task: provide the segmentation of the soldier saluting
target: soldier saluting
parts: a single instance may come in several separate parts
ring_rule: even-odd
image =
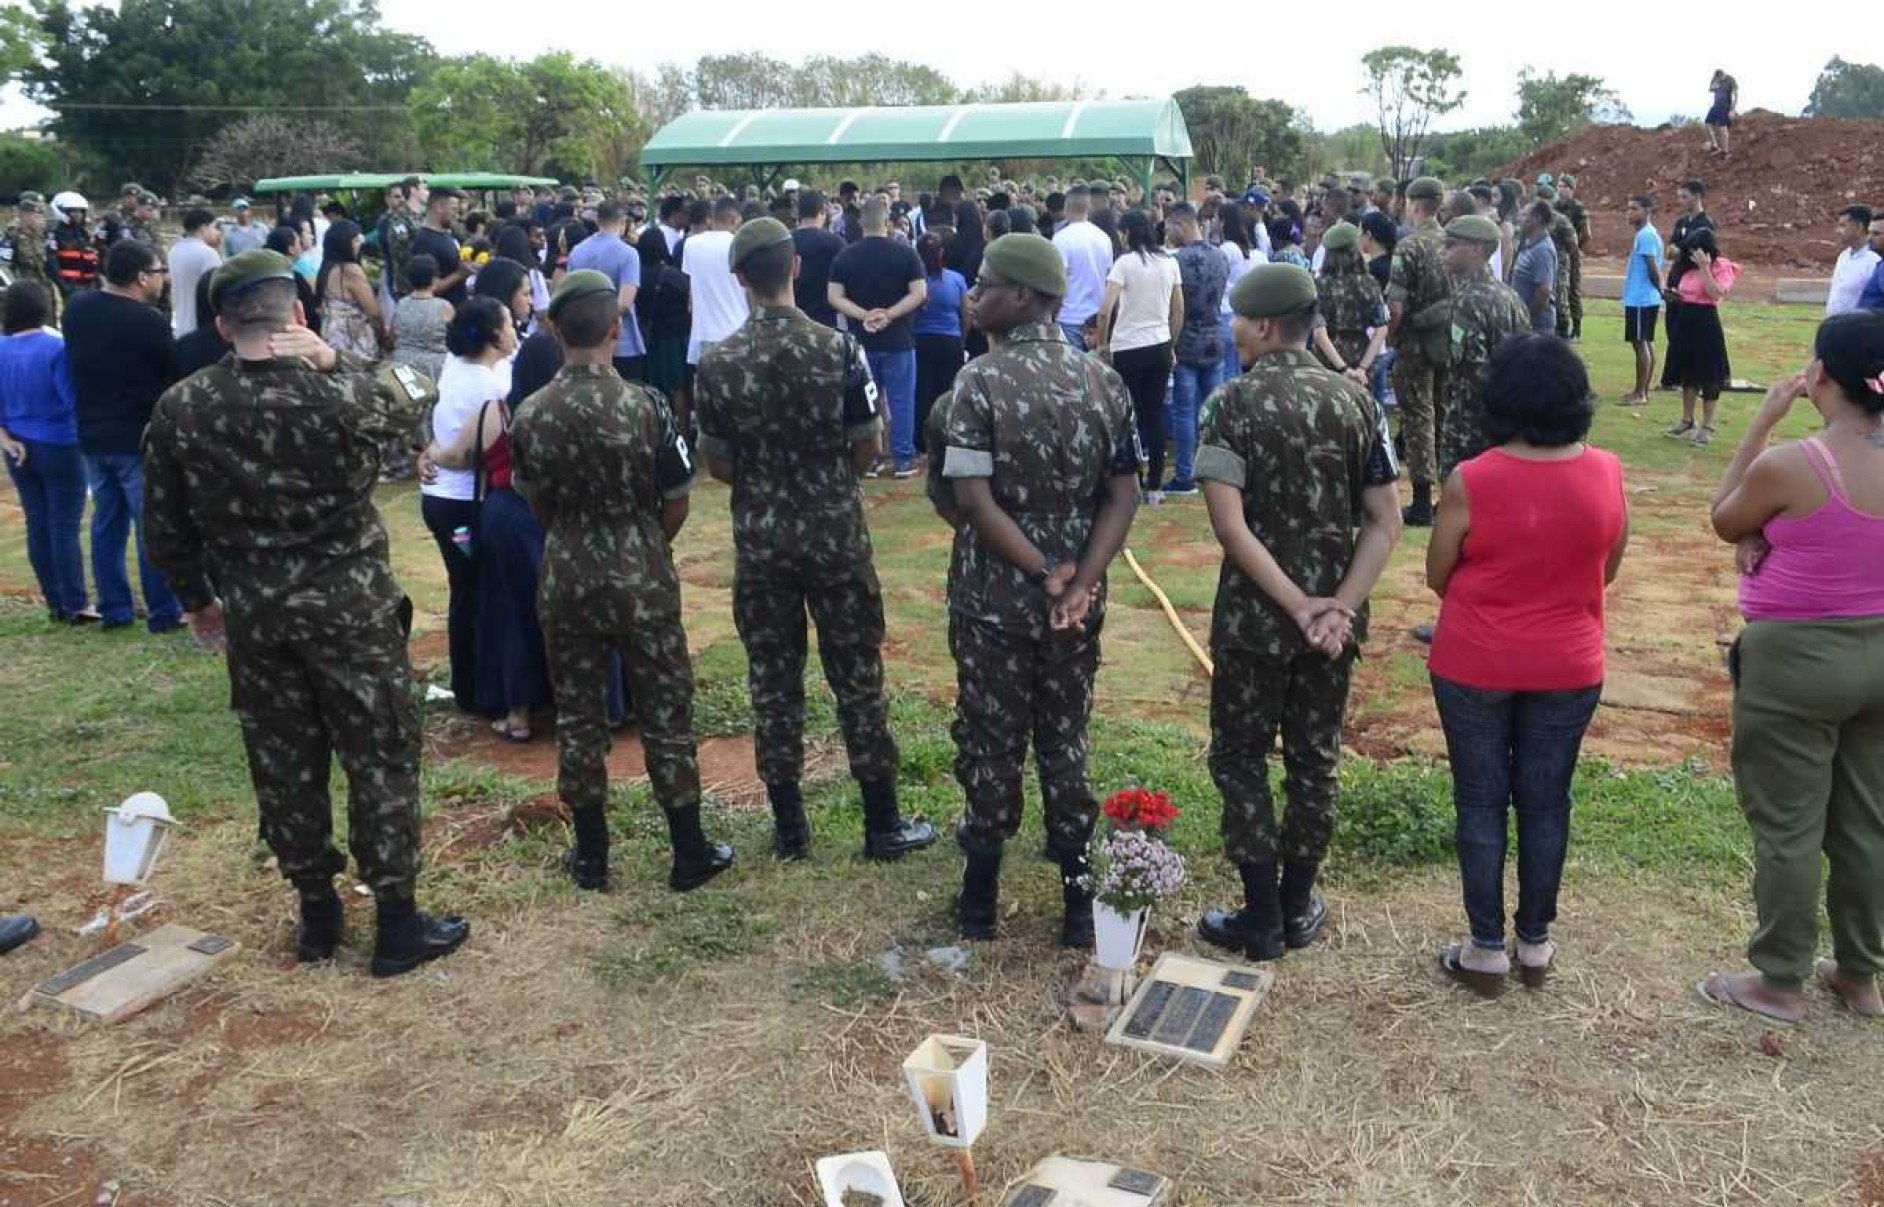
[[[958,837],[967,859],[957,918],[963,938],[991,938],[995,934],[999,871],[1005,842],[1017,832],[1021,818],[1023,760],[1032,737],[1041,782],[1049,849],[1061,866],[1066,913],[1061,942],[1072,947],[1092,942],[1091,896],[1079,884],[1098,807],[1086,779],[1087,733],[1104,611],[1106,569],[1123,545],[1136,509],[1140,454],[1129,396],[1116,371],[1068,345],[1055,319],[1068,282],[1059,250],[1038,234],[1006,235],[989,244],[971,298],[974,320],[997,346],[964,368],[945,409],[943,478],[953,491],[944,514],[957,526],[948,582],[950,648],[958,667],[955,773],[967,799]]]
[[[418,912],[413,893],[419,868],[421,727],[407,653],[410,605],[392,576],[387,536],[372,501],[383,449],[408,438],[430,399],[374,375],[368,362],[330,348],[304,326],[290,262],[276,253],[258,249],[233,258],[212,275],[209,297],[234,354],[172,387],[158,400],[144,438],[147,551],[182,602],[198,644],[227,651],[233,708],[239,716],[265,838],[300,897],[299,959],[329,959],[342,934],[342,907],[331,880],[346,864],[331,842],[330,759],[337,753],[348,779],[349,850],[378,903],[373,975],[395,976],[456,949],[470,933],[466,921]]]
[[[1338,760],[1351,668],[1366,631],[1367,599],[1386,564],[1401,526],[1394,467],[1372,398],[1364,388],[1323,367],[1303,348],[1317,309],[1317,286],[1306,270],[1277,263],[1254,267],[1232,290],[1233,332],[1248,371],[1213,395],[1197,461],[1214,532],[1225,552],[1212,619],[1211,774],[1223,799],[1221,827],[1227,855],[1237,864],[1244,889],[1243,909],[1208,912],[1197,928],[1205,940],[1264,961],[1312,943],[1325,923],[1326,907],[1313,887],[1335,823]],[[1267,764],[1279,729],[1282,735],[1288,812],[1279,833]]]
[[[858,477],[881,451],[883,420],[863,349],[854,338],[812,321],[793,304],[793,285],[798,265],[791,234],[776,218],[758,218],[739,227],[728,262],[746,290],[752,315],[737,331],[702,355],[694,389],[700,453],[713,476],[731,485],[736,563],[733,614],[748,656],[757,766],[774,811],[774,850],[781,859],[803,858],[811,840],[802,794],[806,612],[817,625],[820,661],[834,693],[852,773],[863,793],[866,857],[891,860],[934,843],[934,828],[924,820],[903,820],[895,799],[899,752],[889,730],[881,648],[885,632],[883,605]]]

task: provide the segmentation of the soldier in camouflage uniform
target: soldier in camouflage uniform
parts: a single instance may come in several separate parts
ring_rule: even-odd
[[[1583,316],[1582,258],[1590,253],[1593,234],[1588,208],[1574,195],[1576,184],[1575,176],[1565,175],[1558,180],[1560,204],[1557,208],[1570,220],[1575,233],[1576,257],[1570,264],[1567,298],[1571,313],[1570,339],[1580,341]]]
[[[1551,203],[1553,213],[1549,234],[1558,257],[1558,272],[1553,295],[1557,313],[1557,335],[1567,339],[1572,331],[1572,317],[1570,299],[1570,281],[1573,273],[1581,280],[1581,255],[1573,221],[1562,211],[1554,185],[1538,185],[1536,191],[1537,198]]]
[[[379,226],[379,242],[384,264],[382,290],[394,302],[410,293],[411,289],[406,273],[406,262],[429,196],[425,183],[417,176],[407,178],[389,190],[387,208]],[[438,265],[439,276],[444,277],[455,265]]]
[[[1432,494],[1437,471],[1435,442],[1445,390],[1447,324],[1444,304],[1451,290],[1444,266],[1444,233],[1434,217],[1443,196],[1443,185],[1433,177],[1420,177],[1407,185],[1405,205],[1414,233],[1400,240],[1392,257],[1387,298],[1391,314],[1390,338],[1398,351],[1392,375],[1414,499],[1403,517],[1408,526],[1429,527],[1432,522]]]
[[[1514,290],[1490,275],[1490,259],[1502,236],[1495,222],[1476,215],[1456,219],[1445,228],[1447,267],[1453,281],[1451,339],[1444,424],[1440,436],[1438,460],[1441,483],[1450,477],[1454,467],[1489,448],[1483,423],[1482,391],[1491,354],[1510,335],[1530,329],[1529,312]]]
[[[157,196],[140,187],[131,199],[132,209],[122,228],[122,236],[150,247],[163,260],[166,250],[156,223]]]
[[[733,864],[732,848],[708,842],[701,828],[699,774],[692,725],[693,680],[670,541],[686,519],[693,466],[663,396],[647,387],[620,379],[611,356],[623,320],[614,281],[597,270],[568,273],[553,295],[547,314],[565,355],[562,369],[518,410],[510,432],[514,487],[529,501],[546,531],[538,610],[558,712],[559,795],[571,811],[577,841],[566,866],[580,888],[601,890],[608,880],[606,697],[613,653],[621,652],[638,714],[652,793],[665,814],[674,851],[669,886],[678,892],[697,888]]]
[[[466,922],[418,913],[413,898],[420,857],[420,719],[406,649],[411,608],[392,575],[387,536],[372,502],[383,446],[408,437],[433,394],[373,376],[371,364],[329,348],[303,326],[290,263],[275,253],[260,249],[235,258],[214,272],[209,292],[221,328],[234,344],[234,355],[172,387],[157,402],[144,439],[147,550],[181,600],[199,644],[226,648],[233,706],[240,720],[264,836],[302,900],[297,953],[304,962],[329,958],[342,933],[342,906],[331,881],[347,862],[332,845],[330,762],[337,752],[348,779],[348,843],[361,877],[379,904],[374,976],[397,975],[456,949],[469,934]]]
[[[1226,547],[1212,620],[1211,774],[1224,800],[1221,827],[1227,855],[1238,867],[1245,890],[1242,910],[1208,912],[1198,926],[1203,939],[1264,961],[1314,942],[1327,911],[1313,884],[1335,824],[1340,739],[1353,661],[1367,632],[1367,598],[1387,561],[1401,526],[1394,465],[1375,403],[1364,387],[1322,368],[1301,346],[1314,318],[1317,294],[1313,278],[1296,266],[1276,264],[1253,267],[1232,292],[1235,338],[1250,370],[1222,388],[1197,461],[1213,525]],[[1288,811],[1279,833],[1267,766],[1279,729],[1282,737]]]
[[[955,772],[967,799],[958,839],[968,857],[957,920],[965,938],[990,938],[995,932],[1000,864],[1005,842],[1019,831],[1023,766],[1031,735],[1041,782],[1049,849],[1061,866],[1065,911],[1062,944],[1085,947],[1092,939],[1090,896],[1080,882],[1097,805],[1086,779],[1087,733],[1104,611],[1106,569],[1125,541],[1136,508],[1140,457],[1131,402],[1121,378],[1098,358],[1083,355],[1066,343],[1055,319],[1067,286],[1064,261],[1050,242],[1036,234],[1006,235],[989,244],[971,298],[975,324],[989,333],[996,347],[964,368],[946,405],[943,476],[952,487],[951,512],[958,521],[948,581],[950,647],[958,668]]]
[[[896,799],[898,751],[889,729],[881,647],[885,632],[883,606],[858,479],[881,449],[882,415],[862,347],[853,337],[812,321],[793,304],[796,258],[789,229],[774,218],[746,222],[735,235],[728,263],[747,289],[749,321],[701,356],[694,391],[700,454],[713,476],[731,484],[735,550],[734,617],[748,656],[757,766],[775,814],[774,850],[783,859],[803,858],[811,838],[802,796],[806,611],[817,625],[819,656],[836,701],[851,768],[864,796],[866,857],[891,860],[935,842],[932,825],[900,817]]]
[[[44,286],[53,307],[53,319],[56,325],[60,295],[49,264],[49,252],[45,224],[46,208],[43,197],[36,193],[21,193],[16,206],[17,219],[6,228],[5,238],[10,254],[10,267],[15,281],[34,281]]]
[[[1318,305],[1315,321],[1317,329],[1323,331],[1336,356],[1321,351],[1322,364],[1338,373],[1359,372],[1357,379],[1363,386],[1386,339],[1387,313],[1380,287],[1359,253],[1359,230],[1352,223],[1342,222],[1329,227],[1323,238],[1324,264],[1317,281]]]

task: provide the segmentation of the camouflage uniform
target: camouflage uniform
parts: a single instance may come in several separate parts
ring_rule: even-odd
[[[1559,259],[1559,271],[1555,282],[1554,297],[1557,310],[1557,335],[1567,338],[1573,333],[1573,321],[1571,294],[1571,281],[1573,277],[1578,281],[1579,294],[1575,305],[1580,312],[1581,257],[1575,228],[1570,218],[1560,211],[1555,211],[1548,230]]]
[[[853,776],[863,783],[896,776],[898,754],[888,726],[881,647],[885,633],[884,610],[851,447],[870,438],[883,429],[876,391],[861,347],[854,338],[822,326],[792,307],[757,306],[746,324],[702,355],[695,384],[700,456],[733,464],[732,507],[735,545],[734,618],[747,652],[758,771],[766,784],[795,784],[802,778],[807,607],[817,627],[819,657],[834,694]]]
[[[1491,278],[1487,268],[1477,277],[1455,278],[1452,298],[1451,353],[1446,385],[1446,405],[1439,449],[1439,469],[1442,482],[1450,476],[1454,467],[1486,450],[1488,444],[1484,429],[1482,396],[1489,360],[1500,343],[1511,334],[1531,330],[1530,316],[1523,302],[1512,288]]]
[[[1326,328],[1328,335],[1347,367],[1359,367],[1369,345],[1369,329],[1385,325],[1387,318],[1380,288],[1371,273],[1363,272],[1338,276],[1324,276],[1317,279],[1317,324]]]
[[[4,237],[10,251],[10,267],[15,281],[35,281],[46,289],[52,305],[54,321],[58,317],[61,294],[54,281],[49,254],[48,238],[43,230],[37,235],[29,234],[16,222],[7,227]]]
[[[1445,395],[1445,361],[1422,343],[1421,333],[1413,326],[1417,315],[1447,300],[1451,287],[1444,260],[1444,234],[1437,221],[1428,220],[1398,244],[1392,257],[1387,299],[1403,304],[1403,318],[1395,341],[1398,353],[1392,374],[1410,478],[1417,485],[1432,484],[1436,473],[1435,437],[1441,418],[1439,410]]]
[[[384,219],[383,254],[393,297],[397,300],[410,293],[411,289],[406,273],[406,262],[411,253],[411,246],[419,224],[416,218],[405,210],[389,210]],[[456,265],[438,265],[438,272],[441,277],[453,270]]]
[[[1582,273],[1582,258],[1589,251],[1593,235],[1589,212],[1581,201],[1573,199],[1561,203],[1560,210],[1570,220],[1575,236],[1576,253],[1568,267],[1567,299],[1571,317],[1570,332],[1573,337],[1580,338],[1583,316]]]
[[[669,812],[699,805],[700,784],[692,725],[693,679],[680,608],[680,588],[660,516],[662,502],[687,495],[694,470],[663,397],[652,389],[623,381],[610,365],[564,364],[550,384],[530,397],[512,421],[513,486],[530,501],[546,532],[538,605],[554,694],[558,704],[559,795],[572,809],[605,805],[608,793],[606,699],[612,653],[622,652],[656,803]]]
[[[1295,622],[1227,557],[1222,564],[1212,621],[1211,774],[1223,800],[1221,830],[1228,856],[1240,864],[1276,859],[1320,861],[1334,828],[1337,799],[1336,769],[1352,664],[1368,627],[1364,604],[1353,621],[1354,645],[1334,660],[1311,648]],[[1218,390],[1219,403],[1202,437],[1196,474],[1243,491],[1245,519],[1284,572],[1311,597],[1332,596],[1350,567],[1366,488],[1392,484],[1397,476],[1375,403],[1366,390],[1323,368],[1305,351],[1265,355],[1241,378]],[[1267,762],[1279,729],[1282,734],[1288,811],[1279,839]]]
[[[409,437],[424,404],[381,382],[368,362],[343,353],[333,373],[321,373],[300,359],[247,362],[230,357],[172,387],[158,400],[145,435],[145,532],[150,560],[161,568],[187,611],[201,610],[221,596],[232,704],[240,720],[264,835],[289,881],[325,883],[346,865],[331,843],[330,760],[337,753],[348,780],[348,843],[362,880],[377,890],[408,896],[419,869],[421,727],[405,644],[411,608],[391,573],[387,536],[372,501],[384,447]]]
[[[1105,584],[1098,584],[1084,626],[1068,633],[1049,628],[1050,603],[1039,582],[986,547],[970,523],[957,529],[948,580],[949,643],[958,668],[958,697],[952,732],[957,749],[955,772],[966,797],[963,840],[986,847],[1016,834],[1021,820],[1023,763],[1031,734],[1039,773],[1050,848],[1063,855],[1084,851],[1098,810],[1086,778],[1087,732],[1104,615]],[[1082,554],[1109,477],[1138,474],[1140,460],[1132,407],[1123,382],[1109,366],[1070,347],[1054,321],[1024,324],[1003,336],[996,348],[964,367],[946,404],[944,477],[988,479],[994,499],[1042,553],[1072,562]]]

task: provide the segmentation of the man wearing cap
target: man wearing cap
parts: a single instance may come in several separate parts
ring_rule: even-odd
[[[1065,913],[1061,942],[1069,947],[1091,944],[1091,896],[1080,882],[1097,807],[1086,776],[1088,724],[1104,614],[1106,569],[1125,541],[1137,505],[1140,453],[1129,394],[1114,369],[1068,345],[1055,318],[1067,286],[1064,260],[1050,241],[1033,234],[1009,234],[989,243],[970,298],[974,320],[996,346],[963,369],[946,403],[940,438],[948,515],[956,529],[948,583],[950,647],[958,670],[955,773],[966,799],[957,838],[967,857],[957,917],[964,938],[991,938],[996,928],[999,870],[1005,843],[1020,829],[1024,756],[1031,735],[1040,779],[1049,849],[1061,867]]]
[[[1570,313],[1570,339],[1580,340],[1583,319],[1582,260],[1591,250],[1593,231],[1587,207],[1575,197],[1576,177],[1565,174],[1558,179],[1559,202],[1556,207],[1570,220],[1575,236],[1576,255],[1568,269],[1567,297]]]
[[[867,858],[891,860],[934,843],[933,826],[900,817],[896,799],[898,751],[889,729],[881,649],[886,625],[858,478],[882,449],[881,403],[860,342],[810,319],[794,306],[793,279],[797,260],[791,232],[778,220],[762,218],[744,223],[735,236],[728,259],[751,305],[748,322],[702,354],[694,387],[699,452],[712,476],[731,485],[736,568],[733,593],[734,619],[747,652],[758,772],[767,789],[775,823],[774,850],[782,860],[804,857],[811,839],[802,796],[806,611],[817,626],[820,659],[834,695],[853,777],[861,784]]]
[[[165,254],[165,247],[156,226],[156,196],[140,187],[131,198],[132,210],[123,227],[122,236],[146,245],[161,256]]]
[[[1557,312],[1556,334],[1568,339],[1572,333],[1572,317],[1569,296],[1569,282],[1573,272],[1580,276],[1580,253],[1574,223],[1562,210],[1554,185],[1540,183],[1536,190],[1537,198],[1550,203],[1553,213],[1548,232],[1557,255],[1558,269],[1554,292],[1554,302]]]
[[[1486,373],[1493,352],[1509,336],[1531,328],[1530,311],[1515,290],[1493,277],[1489,259],[1497,249],[1502,235],[1496,224],[1476,214],[1456,218],[1445,227],[1446,267],[1453,283],[1449,301],[1451,350],[1446,373],[1446,402],[1438,452],[1439,480],[1446,481],[1454,467],[1491,447],[1484,429],[1482,396]]]
[[[1378,283],[1358,257],[1360,231],[1354,224],[1344,221],[1333,224],[1322,237],[1321,247],[1332,254],[1352,253],[1352,271],[1325,272],[1316,278],[1318,305],[1314,325],[1326,331],[1327,339],[1337,355],[1326,366],[1338,373],[1358,372],[1357,381],[1364,385],[1385,343],[1386,329],[1383,298]]]
[[[15,280],[36,281],[45,287],[54,308],[53,317],[56,322],[60,293],[54,283],[49,261],[45,219],[46,208],[43,197],[34,192],[21,193],[16,205],[16,218],[5,230],[4,238],[10,254],[9,262]]]
[[[225,261],[243,253],[265,247],[268,230],[265,225],[254,222],[250,200],[244,197],[236,197],[231,204],[232,220],[224,225],[223,232],[222,253]]]
[[[233,705],[241,725],[264,835],[302,904],[296,955],[303,961],[327,960],[342,937],[342,905],[331,880],[347,862],[333,846],[329,778],[336,753],[348,779],[348,842],[360,878],[373,890],[378,909],[373,975],[397,975],[456,949],[469,934],[466,922],[419,913],[413,898],[420,860],[420,717],[406,649],[411,607],[391,573],[388,538],[372,499],[385,449],[408,439],[434,392],[375,374],[369,362],[332,349],[306,328],[288,259],[257,249],[229,260],[211,277],[210,300],[234,355],[170,388],[157,403],[144,443],[148,548],[182,601],[199,646],[226,650]]]
[[[562,369],[517,412],[510,431],[514,486],[531,504],[546,533],[538,609],[558,711],[559,797],[571,811],[576,843],[565,864],[580,889],[601,890],[608,882],[607,690],[613,654],[620,653],[637,711],[652,793],[665,816],[674,853],[668,884],[678,892],[698,887],[732,865],[732,849],[708,841],[701,828],[699,771],[692,725],[693,682],[670,543],[685,521],[694,466],[663,396],[642,384],[624,381],[612,366],[623,317],[616,282],[594,270],[577,270],[559,281],[546,312],[565,356]]]
[[[1390,312],[1390,338],[1398,352],[1392,374],[1414,498],[1404,517],[1409,526],[1430,527],[1433,519],[1432,492],[1436,479],[1436,436],[1445,389],[1446,333],[1435,324],[1452,289],[1445,268],[1444,234],[1435,217],[1444,195],[1443,184],[1433,177],[1419,177],[1406,186],[1406,207],[1414,231],[1398,243],[1393,254],[1386,294]]]
[[[1212,619],[1211,775],[1223,799],[1221,828],[1227,855],[1238,867],[1245,895],[1241,910],[1208,912],[1198,926],[1203,939],[1263,961],[1312,943],[1325,923],[1326,908],[1313,886],[1335,823],[1340,739],[1353,662],[1367,629],[1367,600],[1393,549],[1401,524],[1394,467],[1377,407],[1365,388],[1324,368],[1303,348],[1318,307],[1315,281],[1299,266],[1272,264],[1253,267],[1232,290],[1233,329],[1247,372],[1221,389],[1212,406],[1196,468],[1224,557]],[[1283,742],[1288,813],[1278,830],[1267,765],[1279,730]]]

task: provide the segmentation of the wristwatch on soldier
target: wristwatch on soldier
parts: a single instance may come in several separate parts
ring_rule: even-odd
[[[1049,580],[1061,564],[1062,559],[1058,555],[1048,554],[1044,559],[1041,569],[1034,574],[1035,579],[1043,584]]]

